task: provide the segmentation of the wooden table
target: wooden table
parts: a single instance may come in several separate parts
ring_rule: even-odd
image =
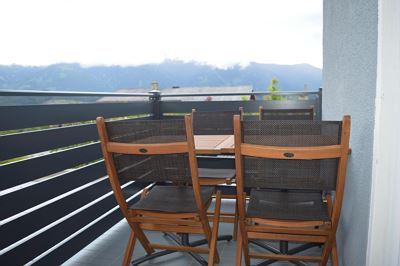
[[[196,153],[199,154],[209,155],[224,154],[234,154],[234,135],[195,135],[194,137],[195,141]]]

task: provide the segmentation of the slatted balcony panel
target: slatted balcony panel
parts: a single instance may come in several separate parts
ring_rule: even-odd
[[[6,189],[46,176],[56,173],[60,171],[74,167],[81,164],[86,163],[102,158],[101,148],[99,143],[95,143],[77,147],[66,150],[48,154],[43,156],[35,157],[20,161],[15,162],[0,166],[0,191]]]
[[[148,114],[152,112],[151,105],[149,102],[141,102],[120,103],[102,103],[80,104],[65,104],[43,105],[13,106],[0,106],[0,131],[49,125],[78,122],[83,121],[95,120],[97,116],[102,116],[106,118],[142,114]]]
[[[103,232],[122,218],[120,211],[114,197],[111,193],[109,196],[79,212],[65,220],[52,226],[33,236],[20,243],[0,256],[0,265],[24,265],[50,249],[72,235],[109,211],[112,210],[108,215],[100,219],[100,223],[94,223],[88,232],[82,230],[87,238],[73,238],[69,241],[76,244],[80,248],[87,244],[102,232]],[[58,249],[64,254],[60,254],[58,258],[52,257],[55,255],[50,252],[46,262],[53,264],[57,260],[60,262],[64,261],[71,256],[71,252],[67,250],[62,244]],[[125,188],[126,192],[131,196],[140,191],[145,185],[143,184],[137,185],[133,183],[137,186],[133,188]],[[139,194],[131,202],[139,199]],[[74,249],[73,246],[67,245],[67,248]],[[39,262],[46,264],[43,260]]]
[[[79,125],[83,121],[95,120],[96,117],[116,118],[135,115],[144,115],[149,117],[137,119],[151,119],[151,106],[149,102],[131,102],[129,103],[80,104],[56,105],[16,106],[0,107],[0,130],[17,130],[17,133],[10,133],[0,137],[0,161],[33,154],[37,155],[0,166],[0,177],[1,205],[0,220],[2,224],[0,231],[0,265],[20,265],[30,261],[44,252],[49,252],[42,261],[57,261],[61,263],[121,219],[106,173],[103,161],[89,163],[102,158],[96,126],[93,122]],[[62,256],[55,251],[56,257],[48,250],[78,231],[83,231],[62,244]],[[130,195],[139,191],[145,184],[133,183],[124,189],[125,194]],[[24,129],[38,126],[46,128],[30,131],[18,132],[18,129]],[[66,123],[78,123],[73,125],[48,128],[48,125],[60,125]],[[84,227],[92,223],[88,230]],[[114,210],[103,217],[110,209]]]
[[[108,230],[122,219],[122,215],[118,209],[117,209],[102,219],[98,221],[92,226],[86,229],[69,240],[65,243],[63,243],[61,247],[57,248],[44,256],[39,260],[34,263],[35,266],[39,266],[60,265],[69,259],[73,255],[77,253],[82,249]]]
[[[2,196],[1,199],[2,210],[0,214],[0,220],[7,218],[20,212],[26,210],[53,198],[77,188],[106,175],[106,171],[103,160],[85,167],[39,183],[16,191]]]
[[[51,203],[36,210],[21,216],[4,224],[0,228],[0,250],[29,235],[55,221],[97,199],[107,193],[111,192],[111,186],[107,178],[105,178],[84,189]]]

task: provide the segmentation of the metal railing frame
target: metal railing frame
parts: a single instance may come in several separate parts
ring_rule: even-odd
[[[147,96],[150,98],[155,96],[153,95],[159,95],[160,98],[173,97],[194,96],[192,97],[201,96],[239,96],[246,95],[244,96],[253,95],[257,96],[270,95],[307,95],[319,94],[323,91],[321,87],[318,91],[284,91],[276,93],[272,92],[259,92],[261,91],[253,92],[224,92],[202,93],[162,93],[162,91],[156,90],[152,90],[146,93],[129,93],[107,92],[93,92],[71,91],[53,91],[31,90],[0,90],[0,96],[109,96],[132,97],[140,97]]]

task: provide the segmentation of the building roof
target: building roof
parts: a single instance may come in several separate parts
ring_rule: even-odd
[[[246,93],[253,92],[253,87],[250,85],[245,85],[243,86],[233,86],[211,87],[182,87],[166,88],[161,90],[161,93],[176,94],[199,93],[230,93],[234,92],[236,93],[241,92]],[[189,96],[173,97],[167,97],[162,100],[166,101],[205,101],[209,100],[216,101],[230,101],[241,100],[240,96],[208,96],[197,96],[193,97]],[[139,101],[145,101],[149,99],[146,97],[131,97],[112,96],[108,97],[99,98],[98,102],[116,102]],[[145,93],[151,90],[148,88],[141,88],[139,89],[120,89],[114,92],[123,93]]]

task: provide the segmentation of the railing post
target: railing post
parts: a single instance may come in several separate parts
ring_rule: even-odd
[[[152,89],[152,90],[148,92],[152,95],[149,96],[149,100],[152,106],[152,109],[153,119],[161,119],[162,116],[161,111],[161,101],[160,103],[161,98],[161,94],[157,82],[153,81],[151,85]]]
[[[318,120],[322,120],[322,88],[319,88],[318,91],[318,115],[317,113]]]

